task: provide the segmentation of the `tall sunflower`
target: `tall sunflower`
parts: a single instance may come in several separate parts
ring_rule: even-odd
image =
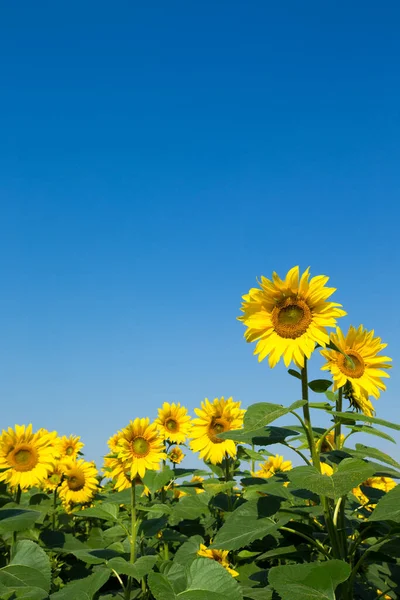
[[[23,490],[36,486],[41,486],[51,472],[56,461],[57,454],[54,443],[56,432],[49,433],[45,429],[35,433],[32,432],[32,425],[25,426],[15,425],[15,429],[3,430],[0,439],[0,470],[0,480],[14,488],[19,486]]]
[[[155,423],[150,424],[149,418],[137,418],[131,422],[122,431],[117,446],[116,452],[118,457],[130,474],[132,480],[138,475],[142,478],[144,477],[146,470],[157,470],[161,460],[165,459],[164,447],[163,440],[160,436]]]
[[[190,447],[193,451],[198,452],[200,457],[211,462],[213,464],[219,464],[227,454],[232,457],[236,457],[236,445],[234,441],[230,440],[224,440],[217,437],[217,434],[242,427],[245,410],[240,408],[242,402],[235,402],[231,397],[226,400],[222,397],[221,399],[215,398],[212,403],[207,399],[201,403],[201,409],[196,408],[195,411],[197,418],[192,421],[192,427]]]
[[[185,455],[179,447],[180,446],[175,446],[175,447],[171,449],[168,453],[168,458],[172,463],[176,464],[180,464],[183,460],[185,456]]]
[[[81,449],[85,446],[80,440],[80,436],[69,435],[71,436],[62,436],[60,439],[60,449],[61,457],[67,458],[71,460],[77,460]]]
[[[58,488],[61,484],[63,477],[65,469],[65,464],[61,461],[57,461],[54,465],[52,469],[48,474],[47,478],[43,481],[42,488],[47,492],[52,492]]]
[[[336,332],[331,334],[331,341],[342,351],[328,350],[322,350],[321,354],[328,361],[321,369],[330,371],[334,381],[334,390],[341,388],[349,381],[356,395],[365,397],[372,396],[377,399],[380,395],[380,389],[385,391],[386,387],[381,379],[390,377],[386,370],[392,367],[387,363],[393,360],[389,357],[379,355],[379,352],[388,345],[381,343],[381,338],[374,336],[374,331],[367,331],[361,324],[357,329],[351,325],[345,337],[338,326]]]
[[[191,419],[185,407],[181,407],[180,403],[177,404],[164,402],[162,408],[158,408],[158,416],[155,422],[160,434],[164,439],[176,444],[183,444],[190,433],[190,423]]]
[[[275,367],[282,356],[286,367],[293,361],[301,369],[304,365],[304,357],[310,358],[317,342],[324,347],[330,342],[326,327],[335,327],[337,318],[346,315],[340,304],[327,301],[336,289],[324,286],[330,278],[321,275],[309,279],[309,268],[299,277],[299,267],[296,266],[289,271],[283,281],[274,271],[272,281],[262,276],[259,284],[260,288],[252,288],[243,298],[241,310],[244,314],[237,318],[247,327],[245,338],[247,342],[258,341],[254,352],[260,362],[268,356],[270,368]]]
[[[68,509],[73,504],[84,504],[89,502],[94,496],[98,487],[97,470],[94,463],[85,461],[82,459],[75,461],[66,462],[64,473],[65,477],[59,489],[59,496],[62,501],[64,506]]]

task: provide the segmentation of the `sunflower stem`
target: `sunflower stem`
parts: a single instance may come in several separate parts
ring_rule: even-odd
[[[336,422],[335,431],[335,443],[336,449],[340,449],[341,443],[340,439],[341,437],[341,424],[340,419],[339,417],[335,417]],[[339,388],[338,393],[338,398],[336,402],[336,412],[342,412],[343,390],[343,388]]]
[[[52,521],[52,530],[55,531],[56,525],[56,519],[57,499],[57,488],[55,488],[53,492],[53,502]]]
[[[306,403],[303,408],[304,423],[306,427],[306,433],[313,465],[321,472],[320,457],[316,445],[312,427],[309,406],[308,381],[307,366],[307,358],[304,356],[304,366],[301,370],[302,398]],[[320,496],[320,500],[324,510],[324,515],[327,528],[332,546],[333,554],[336,558],[342,558],[342,553],[338,537],[338,532],[333,522],[329,500],[326,496]]]
[[[13,530],[12,539],[12,544],[10,554],[10,559],[14,558],[16,544],[17,542],[17,532]],[[22,491],[20,485],[18,485],[16,493],[15,502],[18,506],[20,504],[21,496]]]
[[[225,455],[225,480],[227,484],[231,479],[230,472],[230,460],[228,456],[229,455]],[[232,512],[232,503],[231,488],[227,489],[228,506],[228,510]]]
[[[137,527],[136,500],[136,495],[135,482],[134,478],[131,482],[131,524],[130,547],[130,562],[134,564],[136,557],[136,549]],[[129,600],[130,599],[132,584],[132,579],[133,578],[129,577],[126,585],[125,592],[125,600]]]

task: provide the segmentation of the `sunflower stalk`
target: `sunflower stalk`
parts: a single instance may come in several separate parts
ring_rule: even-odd
[[[13,530],[12,539],[12,544],[10,552],[10,559],[14,558],[15,553],[15,549],[17,541],[17,532]],[[22,490],[20,485],[18,485],[17,488],[15,500],[15,502],[18,506],[20,503]]]
[[[136,550],[137,528],[136,496],[136,484],[135,479],[132,479],[131,484],[131,524],[130,547],[130,560],[131,564],[134,564],[136,559]],[[127,583],[125,590],[125,600],[129,600],[131,595],[132,581],[132,577],[129,577]]]
[[[312,427],[309,406],[308,379],[307,366],[307,358],[304,356],[304,366],[301,371],[302,399],[307,401],[303,406],[303,412],[305,428],[305,432],[307,437],[313,465],[321,472],[320,457],[316,445]],[[342,555],[339,543],[337,529],[334,524],[328,497],[320,496],[320,500],[324,510],[325,520],[332,546],[334,556],[340,559]]]

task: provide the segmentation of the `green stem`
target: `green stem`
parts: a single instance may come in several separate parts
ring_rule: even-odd
[[[12,559],[15,554],[15,549],[17,541],[17,532],[13,530],[12,539],[12,544],[10,554],[10,559],[11,557]],[[16,493],[16,496],[15,501],[18,506],[20,503],[21,497],[21,493],[22,493],[20,485],[18,485]]]
[[[230,464],[228,455],[225,455],[225,480],[227,484],[231,479],[230,472]],[[231,488],[227,489],[228,506],[228,510],[232,512],[232,503]]]
[[[302,398],[304,400],[306,400],[306,404],[303,405],[303,411],[304,421],[306,428],[306,433],[308,440],[312,461],[315,467],[320,471],[320,463],[319,456],[316,450],[316,446],[313,432],[312,428],[311,421],[309,406],[308,381],[307,366],[307,359],[308,358],[304,357],[304,366],[301,370]]]
[[[136,501],[136,495],[135,480],[131,480],[131,523],[130,546],[130,562],[134,564],[136,557],[136,548],[137,526]],[[132,585],[132,579],[133,578],[129,577],[125,589],[125,600],[130,600],[131,591]]]
[[[53,492],[53,503],[52,522],[52,530],[55,531],[56,527],[56,519],[57,499],[57,488],[55,488]]]
[[[339,417],[335,417],[336,422],[335,431],[335,443],[336,449],[340,449],[341,443],[340,439],[341,433],[341,424],[340,419]],[[338,398],[336,402],[336,412],[342,412],[343,390],[342,388],[339,388],[338,393]]]
[[[164,560],[168,561],[169,559],[169,549],[168,542],[164,541],[163,547],[164,549]]]
[[[302,452],[293,446],[286,442],[283,442],[283,446],[284,445],[290,449],[298,454],[306,463],[306,464],[310,466],[312,464]]]
[[[363,553],[354,567],[348,580],[349,589],[353,588],[354,581],[358,571],[361,565],[370,552],[377,546],[381,545],[384,540],[388,539],[393,540],[393,534],[389,533],[383,537],[377,542],[366,549],[364,553]]]
[[[329,553],[320,542],[296,530],[286,527],[283,526],[279,528],[279,529],[299,536],[306,540],[315,547],[320,552],[325,556],[330,559],[331,559],[331,557]]]

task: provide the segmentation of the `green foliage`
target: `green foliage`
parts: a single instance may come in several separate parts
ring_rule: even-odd
[[[302,565],[289,565],[272,568],[269,573],[269,582],[274,589],[278,592],[283,600],[335,600],[335,590],[338,585],[346,580],[350,574],[350,568],[348,564],[339,560],[330,560],[321,564],[313,563]]]

